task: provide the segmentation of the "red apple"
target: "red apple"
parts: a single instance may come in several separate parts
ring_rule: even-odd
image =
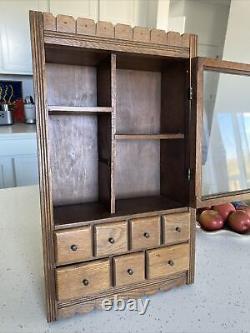
[[[250,207],[248,206],[240,206],[236,208],[238,209],[236,210],[243,210],[250,218]]]
[[[223,218],[221,217],[219,213],[213,210],[206,210],[202,212],[199,217],[199,221],[203,229],[210,231],[218,230],[222,228],[223,228],[224,224]]]
[[[223,204],[217,205],[212,207],[212,209],[216,211],[220,214],[224,221],[226,221],[228,217],[231,213],[236,211],[235,207],[230,203],[225,203],[227,204]]]
[[[232,230],[233,230],[239,233],[245,233],[249,231],[250,231],[250,218],[245,211],[241,210],[237,210],[236,212],[231,213],[228,219],[228,223]]]
[[[210,210],[210,207],[201,207],[203,208],[198,208],[196,211],[196,216],[198,221],[199,221],[199,217],[201,213],[205,210]]]

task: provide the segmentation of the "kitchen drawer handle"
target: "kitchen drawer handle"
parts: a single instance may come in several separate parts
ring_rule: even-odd
[[[176,230],[177,232],[181,232],[181,228],[180,227],[176,227]]]
[[[169,260],[168,263],[170,266],[174,266],[174,261],[173,260]]]
[[[127,270],[127,271],[129,275],[133,275],[133,273],[134,273],[132,269],[131,268]]]
[[[150,234],[147,232],[145,232],[144,235],[145,238],[150,238]]]
[[[111,237],[108,239],[109,243],[114,244],[115,242],[114,238]]]
[[[71,244],[71,250],[73,251],[77,251],[78,247],[77,249],[77,245],[73,244],[72,246]]]
[[[84,286],[88,286],[89,285],[89,281],[87,279],[83,279],[82,283],[83,283]]]

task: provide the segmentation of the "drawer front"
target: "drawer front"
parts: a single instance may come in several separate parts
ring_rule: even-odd
[[[163,232],[164,244],[170,244],[172,243],[185,241],[189,240],[190,236],[190,213],[177,213],[179,214],[174,214],[164,215],[163,218]]]
[[[130,223],[131,237],[131,248],[134,249],[140,249],[149,247],[158,246],[160,245],[160,218],[161,217],[157,216],[156,217],[140,218],[136,219],[132,219]]]
[[[110,264],[108,259],[103,260],[99,260],[84,264],[71,266],[67,267],[59,268],[56,271],[57,297],[58,301],[63,301],[71,299],[79,298],[85,296],[97,293],[107,289],[110,287]]]
[[[87,227],[80,228],[66,231],[57,231],[55,234],[55,240],[56,262],[58,264],[62,264],[73,261],[79,261],[88,259],[92,257],[92,244],[91,229],[88,225]]]
[[[95,235],[95,255],[100,256],[114,254],[128,251],[127,221],[123,221],[116,223],[109,223],[97,225],[94,227]]]
[[[133,254],[125,255],[117,257],[114,258],[114,263],[115,285],[117,286],[121,286],[130,284],[143,281],[145,278],[145,258],[144,253],[135,253]]]
[[[176,245],[158,249],[152,250],[147,251],[147,278],[151,279],[156,278],[163,277],[177,273],[183,272],[189,270],[189,244],[179,244],[181,245]]]

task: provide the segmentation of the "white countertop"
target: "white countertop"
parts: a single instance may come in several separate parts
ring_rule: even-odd
[[[17,124],[10,125],[4,126],[0,126],[0,137],[4,136],[5,139],[6,137],[11,135],[12,137],[14,136],[27,135],[36,135],[36,125],[30,124],[19,123]]]
[[[31,332],[59,332],[84,332],[88,333],[121,332],[150,332],[193,333],[250,332],[250,237],[242,237],[228,232],[212,235],[197,229],[196,263],[196,271],[195,284],[178,288],[149,297],[150,302],[146,315],[140,315],[136,312],[102,311],[95,311],[87,315],[77,316],[54,323],[48,324],[45,317],[44,292],[42,266],[42,250],[38,186],[32,186],[0,190],[0,209],[1,213],[0,234],[0,275],[1,279],[0,288],[0,333]]]

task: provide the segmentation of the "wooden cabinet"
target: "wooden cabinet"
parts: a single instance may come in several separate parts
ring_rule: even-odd
[[[196,54],[196,36],[145,28],[120,25],[113,26],[110,22],[96,22],[82,18],[75,20],[70,16],[38,13],[32,12],[30,17],[37,116],[40,169],[40,179],[47,304],[47,317],[49,321],[63,317],[65,313],[83,313],[100,306],[103,298],[126,297],[138,297],[185,283],[193,283],[194,267],[195,211],[190,206],[190,196],[192,181],[189,176],[191,164],[190,146],[191,86],[192,69],[190,65]]]

